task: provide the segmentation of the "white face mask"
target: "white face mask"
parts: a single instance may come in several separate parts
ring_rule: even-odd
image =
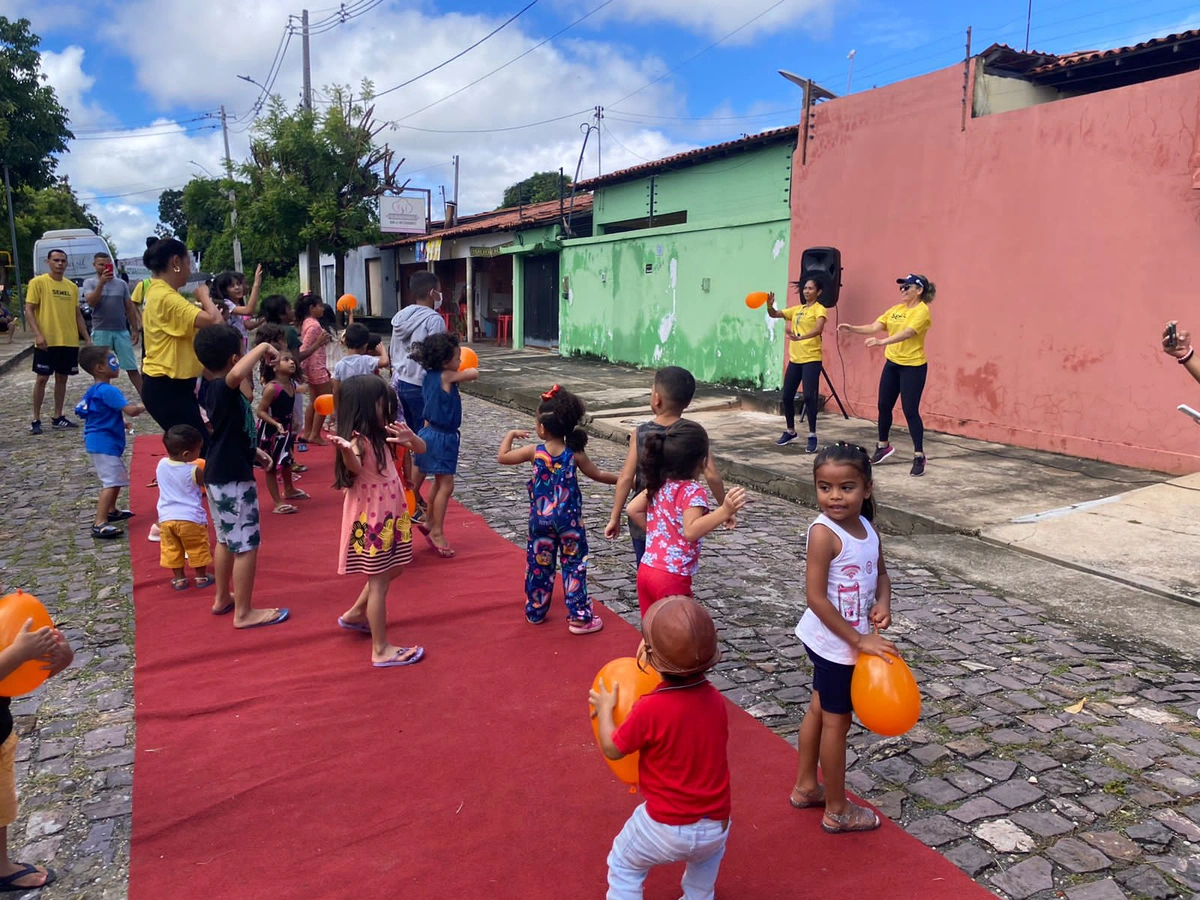
[[[442,293],[440,291],[436,293],[436,299],[435,297],[433,308],[435,311],[440,309],[442,305],[443,301]]]

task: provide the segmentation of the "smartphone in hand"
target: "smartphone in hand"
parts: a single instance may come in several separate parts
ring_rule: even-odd
[[[1173,322],[1168,324],[1166,338],[1166,345],[1168,349],[1173,350],[1177,348],[1178,339],[1177,338],[1177,325]]]

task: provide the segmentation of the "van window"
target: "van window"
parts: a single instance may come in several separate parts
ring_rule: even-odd
[[[97,235],[93,234],[87,237],[77,236],[39,239],[34,245],[33,271],[36,276],[48,272],[46,257],[50,249],[62,249],[68,256],[68,264],[65,277],[79,284],[85,279],[94,275],[93,259],[96,253],[111,254],[110,249],[104,239]]]

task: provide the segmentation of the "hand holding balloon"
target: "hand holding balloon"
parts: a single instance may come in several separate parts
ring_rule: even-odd
[[[598,678],[596,683],[589,693],[589,699],[593,707],[592,716],[598,720],[598,740],[605,757],[612,760],[620,760],[624,755],[612,741],[612,734],[615,729],[614,710],[619,698],[620,684],[615,682],[611,691],[608,690],[602,678]]]
[[[881,658],[890,664],[893,658],[899,656],[899,650],[893,642],[876,634],[861,635],[856,648],[860,654],[865,654]]]

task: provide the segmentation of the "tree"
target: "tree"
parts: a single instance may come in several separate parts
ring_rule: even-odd
[[[167,189],[160,194],[158,205],[160,222],[156,229],[156,233],[167,236],[173,235],[182,241],[187,242],[188,226],[182,205],[183,191],[178,189]]]
[[[39,38],[30,32],[30,22],[26,19],[11,20],[0,15],[0,160],[8,165],[13,188],[27,186],[33,189],[46,188],[52,186],[57,161],[54,155],[67,151],[67,141],[74,137],[68,127],[68,113],[59,103],[53,88],[46,84],[40,69]]]
[[[560,193],[567,194],[572,182],[570,177],[555,171],[546,171],[537,173],[508,187],[503,194],[502,208],[538,203],[559,199]]]
[[[28,267],[33,262],[33,245],[45,231],[86,227],[101,235],[103,229],[101,222],[77,197],[66,178],[62,178],[49,187],[37,190],[26,186],[14,191],[14,218],[17,237],[17,255],[24,268],[22,273],[27,278],[33,276]],[[4,226],[0,231],[0,250],[11,251],[8,229]]]
[[[199,254],[203,265],[210,271],[216,270],[206,259],[213,241],[229,227],[230,202],[220,180],[204,178],[194,178],[188,182],[180,193],[179,204],[179,214],[183,221],[186,237],[180,235],[191,251]],[[160,217],[162,214],[162,201],[160,197]],[[232,266],[232,250],[228,266]]]
[[[244,201],[240,203],[241,236],[256,242],[266,256],[276,260],[295,259],[301,250],[308,250],[311,274],[321,251],[335,256],[335,291],[340,295],[344,290],[344,263],[347,250],[379,241],[378,196],[405,187],[398,182],[399,163],[389,146],[375,143],[379,135],[389,124],[375,120],[372,83],[364,81],[356,99],[348,87],[335,86],[326,90],[331,102],[324,110],[316,111],[299,107],[290,113],[278,97],[273,98],[267,114],[256,123],[250,161],[241,168],[250,183]]]

